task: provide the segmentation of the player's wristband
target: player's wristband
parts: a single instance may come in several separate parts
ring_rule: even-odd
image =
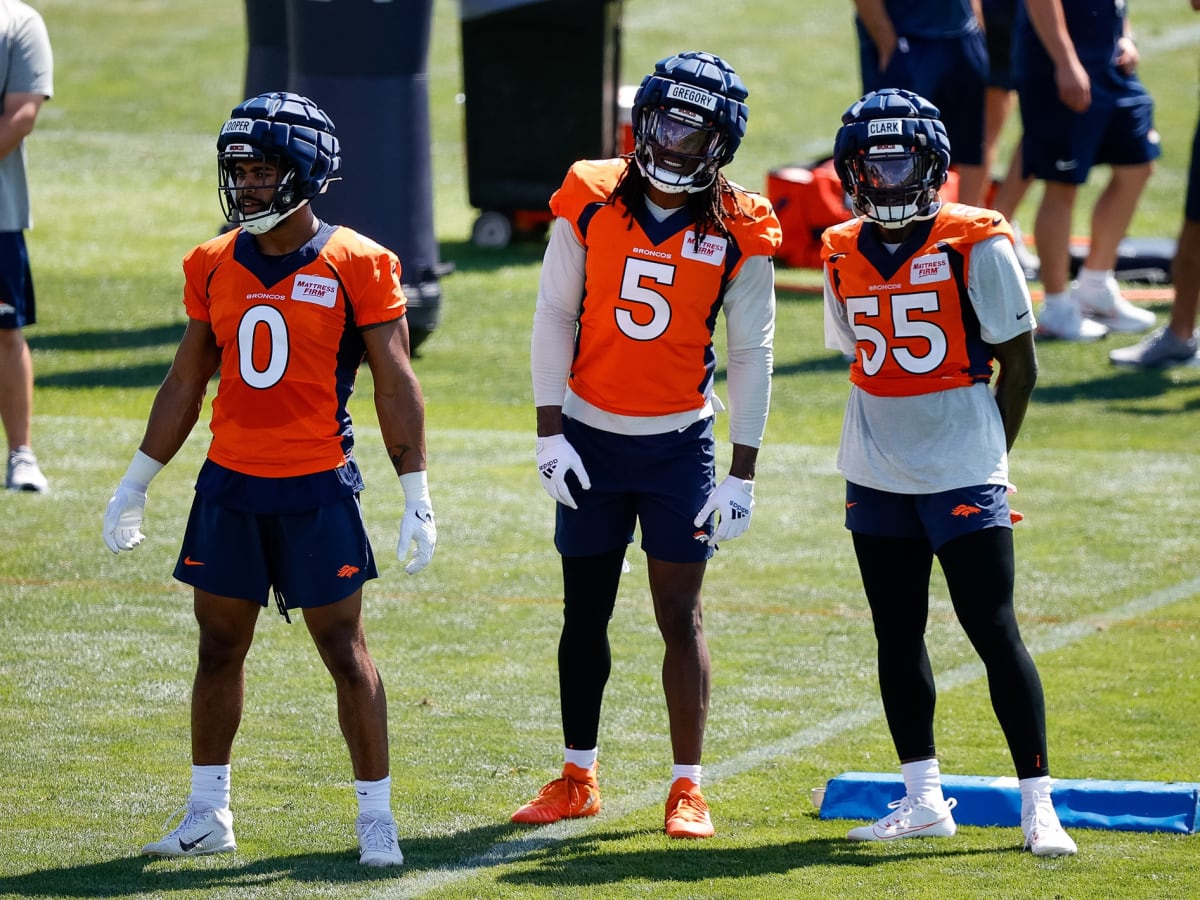
[[[164,464],[150,457],[139,449],[135,453],[123,479],[131,486],[140,489],[143,493],[154,478],[163,468]]]
[[[419,499],[428,495],[427,472],[423,470],[402,474],[399,478],[406,499]]]

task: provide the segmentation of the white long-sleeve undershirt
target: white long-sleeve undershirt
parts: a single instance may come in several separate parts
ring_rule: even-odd
[[[660,417],[637,417],[614,415],[579,398],[567,386],[584,291],[586,252],[568,221],[560,219],[555,222],[543,260],[531,340],[531,366],[535,406],[563,406],[565,414],[594,427],[623,434],[651,434],[677,430],[724,408],[715,395],[700,409]],[[765,256],[750,256],[727,286],[722,307],[726,323],[726,357],[730,413],[729,436],[730,442],[758,448],[763,440],[770,399],[775,309],[773,260]],[[674,211],[661,209],[647,201],[647,209],[660,220]]]

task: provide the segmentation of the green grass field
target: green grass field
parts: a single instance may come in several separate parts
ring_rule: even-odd
[[[433,566],[410,579],[391,555],[403,500],[376,434],[367,372],[352,404],[368,486],[364,501],[383,576],[367,588],[368,635],[390,697],[394,803],[407,863],[401,871],[364,871],[356,863],[349,763],[337,728],[331,684],[303,628],[266,613],[248,664],[246,717],[235,749],[233,785],[238,854],[176,863],[136,855],[188,793],[188,701],[196,651],[189,591],[169,577],[208,433],[202,426],[151,488],[144,546],[115,558],[99,539],[103,507],[138,443],[151,400],[184,326],[179,258],[219,223],[213,151],[216,129],[243,92],[244,12],[239,0],[36,0],[55,41],[57,91],[29,144],[37,225],[29,236],[42,321],[29,332],[37,375],[35,443],[53,493],[0,496],[0,897],[543,898],[1185,898],[1200,894],[1196,836],[1077,829],[1078,857],[1046,862],[1021,853],[1019,828],[963,828],[953,841],[853,847],[843,840],[850,822],[818,819],[808,792],[840,772],[896,770],[878,699],[870,621],[841,514],[841,482],[833,463],[847,383],[842,362],[823,348],[819,297],[781,289],[772,413],[760,462],[754,527],[714,559],[706,585],[706,617],[715,675],[704,779],[719,835],[706,843],[668,842],[660,830],[670,759],[658,671],[662,653],[637,552],[611,627],[615,658],[601,734],[605,810],[599,817],[530,831],[509,824],[509,814],[560,767],[555,659],[561,600],[550,502],[536,483],[527,348],[541,250],[526,244],[488,253],[470,246],[456,2],[436,0],[431,68],[437,237],[457,271],[443,280],[443,320],[416,362],[427,398],[431,485],[441,537]],[[1200,421],[1200,368],[1143,374],[1112,369],[1106,349],[1131,337],[1093,346],[1039,344],[1042,376],[1014,457],[1020,620],[1045,682],[1053,771],[1058,778],[1200,781],[1197,432]],[[827,153],[840,113],[858,94],[849,2],[628,0],[624,13],[624,81],[637,81],[653,60],[691,46],[722,53],[751,87],[751,129],[730,174],[758,187],[771,167]],[[1132,226],[1134,235],[1175,236],[1195,115],[1200,19],[1183,0],[1132,3],[1165,153]],[[937,726],[944,773],[1012,775],[979,666],[935,578],[929,641],[941,689]],[[813,273],[780,271],[780,283],[812,283]]]

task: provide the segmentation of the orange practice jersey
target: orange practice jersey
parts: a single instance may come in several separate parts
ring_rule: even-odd
[[[658,416],[698,409],[709,400],[715,368],[712,336],[727,284],[749,255],[773,256],[782,239],[778,222],[766,198],[738,189],[734,198],[726,197],[726,224],[733,238],[710,232],[697,244],[694,222],[684,207],[661,222],[644,213],[631,220],[623,204],[609,197],[628,164],[624,159],[576,162],[549,203],[553,214],[569,221],[586,249],[585,288],[575,355],[569,378],[571,390],[590,404],[611,413],[629,416]]]
[[[282,259],[262,256],[248,233],[236,230],[195,247],[184,259],[185,287],[184,304],[189,317],[210,323],[221,351],[220,381],[213,407],[209,458],[222,466],[247,475],[275,478],[310,474],[342,467],[352,444],[352,427],[346,407],[365,348],[358,328],[400,318],[406,311],[395,254],[347,228],[323,224],[312,242]]]
[[[993,356],[989,345],[981,339],[979,322],[966,292],[971,246],[999,234],[1013,240],[1010,225],[994,211],[948,203],[929,221],[921,222],[894,254],[879,241],[879,230],[860,217],[825,230],[822,254],[834,294],[843,305],[857,340],[855,360],[850,367],[850,381],[876,396],[911,396],[991,381]]]

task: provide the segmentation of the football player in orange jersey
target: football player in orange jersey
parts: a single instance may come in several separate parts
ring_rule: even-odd
[[[1022,423],[1037,375],[1032,305],[1007,221],[995,211],[939,201],[950,160],[950,145],[936,106],[909,90],[885,89],[865,95],[845,112],[835,143],[835,167],[859,217],[826,230],[823,243],[826,344],[854,358],[837,466],[846,479],[845,525],[850,531],[875,629],[882,703],[902,769],[905,794],[879,822],[850,830],[851,840],[878,841],[954,834],[953,805],[943,795],[933,733],[935,686],[925,642],[932,560],[941,565],[957,617],[986,668],[992,703],[1011,753],[1020,785],[1025,846],[1038,856],[1073,855],[1076,845],[1063,829],[1051,801],[1043,691],[1038,672],[1020,636],[1013,601],[1015,566],[1008,492],[1008,455]],[[1000,372],[990,386],[996,361]]]
[[[575,163],[549,204],[556,218],[544,259],[533,327],[531,354],[540,481],[556,502],[556,546],[562,556],[564,611],[558,661],[564,752],[564,772],[513,814],[513,821],[537,824],[597,813],[600,808],[597,768],[600,708],[612,661],[607,633],[629,542],[639,525],[655,615],[665,646],[662,670],[673,758],[665,818],[666,834],[682,839],[712,836],[712,818],[701,791],[701,754],[710,694],[710,660],[702,626],[701,589],[706,565],[716,546],[743,534],[750,523],[756,459],[768,415],[775,306],[772,258],[781,241],[779,224],[767,200],[728,181],[720,171],[733,157],[744,135],[748,111],[745,85],[729,65],[709,52],[689,51],[661,60],[640,85],[633,104],[634,153],[623,158]],[[713,415],[723,408],[713,389],[717,361],[711,340],[719,311],[726,316],[731,455],[729,476],[716,483]]]
[[[281,615],[297,607],[336,685],[339,722],[350,753],[360,811],[356,824],[362,865],[391,866],[403,863],[391,809],[386,701],[383,685],[366,644],[361,613],[363,583],[378,575],[358,500],[363,483],[353,452],[353,428],[346,406],[362,360],[370,364],[381,434],[406,497],[396,555],[402,560],[417,546],[404,571],[414,575],[431,561],[437,539],[427,482],[423,397],[409,358],[409,340],[397,258],[392,252],[347,228],[323,223],[309,205],[337,176],[341,152],[332,121],[309,99],[290,93],[268,93],[237,105],[217,138],[220,193],[232,230],[193,249],[184,259],[187,328],[149,415],[143,440],[104,513],[103,540],[114,554],[141,544],[147,485],[178,451],[199,418],[208,381],[221,373],[211,419],[212,440],[201,473],[174,577],[194,586],[194,611],[199,627],[199,656],[191,703],[192,781],[182,821],[165,837],[144,846],[143,854],[178,858],[236,849],[229,806],[231,749],[243,710],[244,664],[259,614],[273,593]]]

